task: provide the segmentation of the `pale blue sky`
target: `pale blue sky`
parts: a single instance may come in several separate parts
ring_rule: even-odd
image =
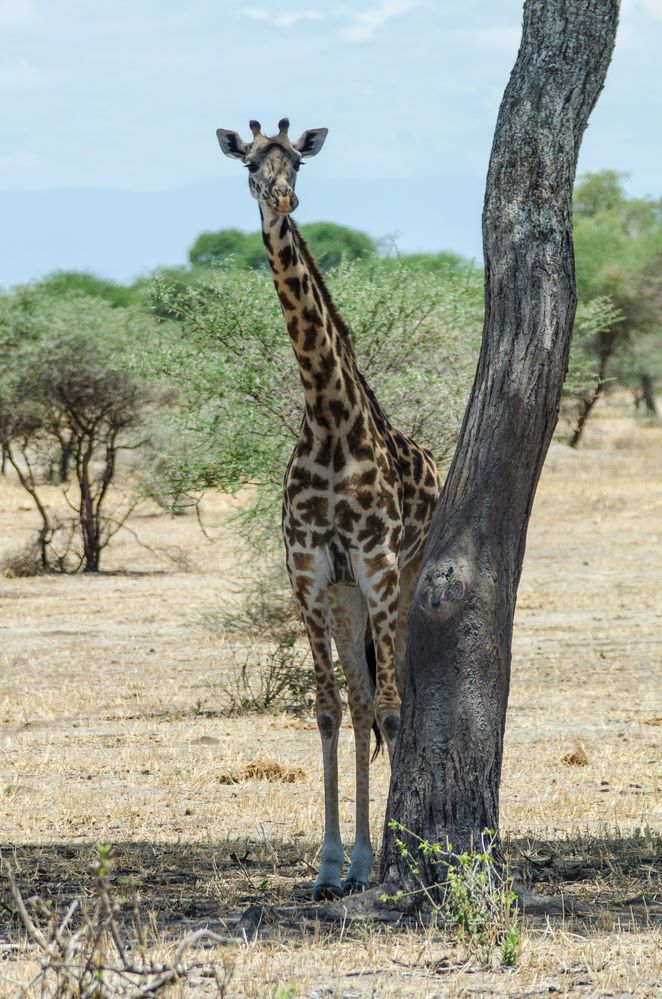
[[[231,225],[256,230],[259,218],[240,165],[221,156],[214,133],[218,125],[248,134],[248,118],[258,118],[270,132],[283,115],[290,116],[293,132],[324,125],[331,130],[323,152],[300,174],[298,220],[329,219],[394,238],[404,251],[454,249],[469,256],[480,256],[480,217],[485,175],[498,105],[518,48],[522,5],[519,0],[446,2],[430,0],[354,0],[326,3],[319,0],[256,0],[252,3],[205,0],[0,0],[0,215],[4,235],[0,252],[0,287],[27,280],[58,268],[88,269],[109,277],[129,279],[158,266],[185,262],[187,249],[199,231]],[[628,186],[632,193],[662,195],[660,108],[661,100],[662,0],[623,0],[621,27],[607,83],[586,134],[580,158],[580,171],[614,168],[632,174]]]

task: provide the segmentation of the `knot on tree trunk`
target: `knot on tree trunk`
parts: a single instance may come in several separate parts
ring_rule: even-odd
[[[438,620],[447,620],[455,615],[465,603],[469,592],[469,588],[466,581],[463,577],[464,573],[455,563],[449,565],[424,568],[419,585],[419,607],[428,615]]]

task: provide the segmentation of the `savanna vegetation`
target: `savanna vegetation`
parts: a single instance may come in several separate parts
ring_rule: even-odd
[[[310,760],[298,748],[306,730],[311,686],[306,648],[291,607],[279,547],[279,486],[299,424],[302,392],[258,233],[201,233],[189,252],[190,266],[150,274],[127,287],[83,273],[60,273],[0,296],[0,442],[3,474],[20,485],[38,518],[29,550],[24,547],[5,556],[7,575],[118,572],[133,567],[139,540],[154,553],[164,543],[149,517],[197,513],[202,533],[191,515],[177,521],[206,574],[191,575],[198,595],[220,572],[237,585],[232,607],[218,608],[187,593],[186,629],[169,632],[159,645],[150,622],[161,612],[176,621],[181,595],[145,582],[140,613],[134,603],[123,604],[130,640],[108,627],[99,675],[87,703],[84,656],[72,636],[67,679],[61,689],[44,662],[45,692],[26,688],[18,696],[26,717],[48,695],[58,717],[74,706],[77,717],[130,718],[145,709],[123,745],[108,742],[93,765],[73,730],[69,743],[54,747],[64,769],[81,775],[76,793],[55,801],[55,816],[69,836],[95,840],[84,792],[87,778],[117,803],[109,810],[106,835],[136,841],[116,858],[108,844],[100,841],[92,852],[93,875],[61,882],[72,893],[86,896],[78,940],[47,908],[29,916],[36,933],[16,918],[12,930],[29,935],[45,981],[50,975],[64,994],[90,994],[99,976],[147,989],[192,981],[190,994],[233,995],[232,978],[242,976],[226,959],[187,961],[191,938],[176,950],[139,922],[139,957],[123,943],[131,918],[129,892],[142,892],[151,910],[177,909],[184,897],[192,918],[215,926],[202,941],[222,953],[228,926],[215,923],[200,899],[235,909],[251,901],[245,923],[231,926],[248,941],[243,960],[255,981],[269,981],[272,995],[299,995],[281,953],[296,928],[291,917],[265,954],[250,946],[264,900],[284,906],[293,892],[307,890],[316,831],[306,794],[295,797]],[[560,732],[537,733],[537,761],[543,769],[543,801],[522,776],[526,764],[506,781],[505,811],[515,826],[538,829],[539,839],[506,838],[506,857],[529,884],[587,882],[586,893],[607,894],[610,876],[624,894],[650,891],[656,842],[649,829],[550,844],[539,831],[553,814],[580,819],[589,794],[592,747],[573,761],[573,727],[579,714],[590,732],[590,704],[576,705],[569,693],[574,668],[563,647],[572,644],[574,629],[587,626],[591,646],[582,665],[596,679],[616,652],[627,658],[629,672],[608,674],[612,699],[625,702],[626,677],[638,684],[652,662],[652,638],[622,622],[609,641],[593,623],[585,597],[565,581],[562,593],[553,583],[566,571],[575,579],[593,571],[579,543],[588,493],[598,482],[600,495],[589,509],[613,530],[622,499],[596,458],[550,482],[540,536],[546,563],[522,590],[522,614],[546,607],[525,634],[526,650],[536,650],[541,672],[516,682],[513,703],[516,744],[524,755],[531,725],[518,719],[530,710],[539,685],[551,682]],[[483,322],[483,274],[479,267],[451,253],[400,255],[364,234],[326,223],[301,227],[352,332],[359,364],[393,422],[434,451],[442,467],[449,462],[472,384]],[[662,201],[626,194],[625,178],[611,171],[581,177],[575,192],[575,253],[580,297],[558,440],[577,448],[601,397],[619,388],[619,417],[629,408],[656,433],[657,390],[662,379]],[[589,948],[564,929],[541,947],[530,942],[523,949],[511,881],[496,881],[488,848],[465,855],[460,866],[468,876],[446,887],[454,917],[450,957],[441,953],[438,925],[431,922],[423,940],[377,934],[362,941],[379,962],[387,952],[428,974],[454,974],[473,960],[484,969],[524,963],[528,986],[540,984],[540,963],[552,951],[563,982],[581,992],[583,977],[615,990],[628,971],[595,972]],[[620,789],[626,823],[637,823],[651,761],[650,735],[660,720],[642,706],[635,723],[649,726],[636,746],[619,748],[630,779]],[[289,816],[281,829],[271,824],[258,851],[236,788],[266,780],[276,813]],[[70,898],[60,897],[56,873],[43,885],[49,863],[54,872],[67,858],[55,848],[43,856],[30,845],[20,856],[36,892],[49,889],[62,918]],[[569,567],[555,547],[554,511],[563,502],[575,553]],[[208,848],[187,841],[189,814],[201,838],[223,831],[220,868]],[[184,846],[156,848],[148,858],[143,843],[166,841],[161,814],[170,815]],[[631,917],[647,988],[655,989],[649,945]],[[38,787],[9,781],[4,800],[29,804]],[[258,737],[267,758],[246,762],[232,746]],[[184,682],[168,656],[168,642],[193,658]],[[83,629],[84,590],[75,593],[66,627]],[[645,516],[644,462],[622,460],[636,482]],[[599,780],[615,793],[618,764],[600,764]],[[612,821],[602,786],[594,810],[605,830]],[[556,785],[562,750],[571,776],[567,793]],[[313,929],[315,960],[325,960],[326,933]],[[275,743],[268,712],[288,709]],[[141,801],[122,783],[121,773],[135,773]],[[606,559],[607,527],[589,557]],[[96,595],[96,621],[117,615]],[[634,634],[642,655],[637,666],[625,652]],[[595,967],[607,967],[609,947],[596,945]],[[453,849],[449,844],[424,844],[432,859]],[[255,815],[265,810],[259,785],[249,803]],[[609,596],[609,611],[620,621],[620,590]],[[410,971],[383,994],[402,995]],[[218,677],[216,648],[223,643],[224,679]],[[203,540],[211,533],[222,538],[214,555]],[[72,954],[85,957],[71,979]],[[78,867],[87,869],[81,846],[75,850]],[[39,835],[49,839],[46,819],[39,819]],[[280,751],[287,755],[288,767],[271,760]],[[157,514],[133,516],[143,503]],[[91,580],[55,580],[81,588]],[[407,840],[408,860],[416,867],[415,850]],[[503,986],[504,994],[518,994],[519,984]],[[302,843],[300,856],[285,845]],[[260,571],[240,573],[246,562]],[[559,624],[577,606],[572,622]]]
[[[161,271],[126,287],[85,273],[58,272],[31,286],[13,289],[0,297],[0,344],[5,362],[0,378],[0,429],[3,473],[12,465],[42,519],[32,558],[25,555],[23,569],[98,570],[102,551],[138,496],[148,494],[175,512],[194,505],[207,487],[235,490],[251,483],[253,500],[242,513],[245,534],[263,548],[266,538],[276,542],[280,481],[300,419],[301,395],[291,352],[269,274],[260,234],[228,230],[200,234],[189,251],[191,266]],[[442,467],[452,451],[473,376],[482,326],[482,270],[452,253],[399,255],[363,233],[326,222],[301,227],[324,272],[333,297],[352,330],[360,365],[394,423],[432,449]],[[657,414],[656,385],[662,375],[662,199],[628,197],[622,175],[607,171],[581,177],[575,192],[575,238],[579,302],[560,433],[576,448],[599,395],[617,386],[627,387],[642,417]],[[39,482],[60,480],[71,515],[52,522],[39,498]],[[120,456],[125,502],[110,511],[109,496]]]

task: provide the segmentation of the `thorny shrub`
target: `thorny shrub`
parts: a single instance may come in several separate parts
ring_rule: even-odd
[[[195,946],[226,942],[224,938],[209,930],[202,929],[187,935],[179,943],[171,960],[152,960],[149,955],[149,947],[160,942],[149,937],[154,935],[154,922],[147,928],[137,902],[133,911],[133,934],[128,938],[121,922],[121,906],[111,896],[110,876],[113,862],[113,848],[108,844],[98,843],[92,869],[94,880],[91,900],[74,900],[63,915],[38,897],[24,900],[10,865],[0,855],[0,868],[9,883],[10,894],[29,945],[39,957],[39,971],[27,987],[19,987],[16,995],[27,998],[38,995],[45,999],[146,999],[170,994],[173,987],[191,979],[202,978],[216,985],[216,995],[221,999],[230,996],[228,988],[233,972],[232,964],[214,964],[188,956]]]

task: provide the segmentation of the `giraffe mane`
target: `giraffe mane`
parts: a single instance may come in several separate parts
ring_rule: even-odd
[[[390,422],[379,403],[374,393],[356,363],[356,358],[350,330],[347,324],[338,311],[321,274],[319,267],[301,233],[291,217],[289,222],[297,248],[318,288],[321,297],[346,349],[348,358],[351,362],[359,382],[372,409],[377,418],[382,421],[385,428],[391,428]]]
[[[318,288],[320,295],[330,317],[347,348],[351,360],[355,363],[355,356],[354,349],[349,328],[344,320],[340,315],[333,301],[316,262],[309,248],[294,221],[290,217],[289,221],[297,248]]]

